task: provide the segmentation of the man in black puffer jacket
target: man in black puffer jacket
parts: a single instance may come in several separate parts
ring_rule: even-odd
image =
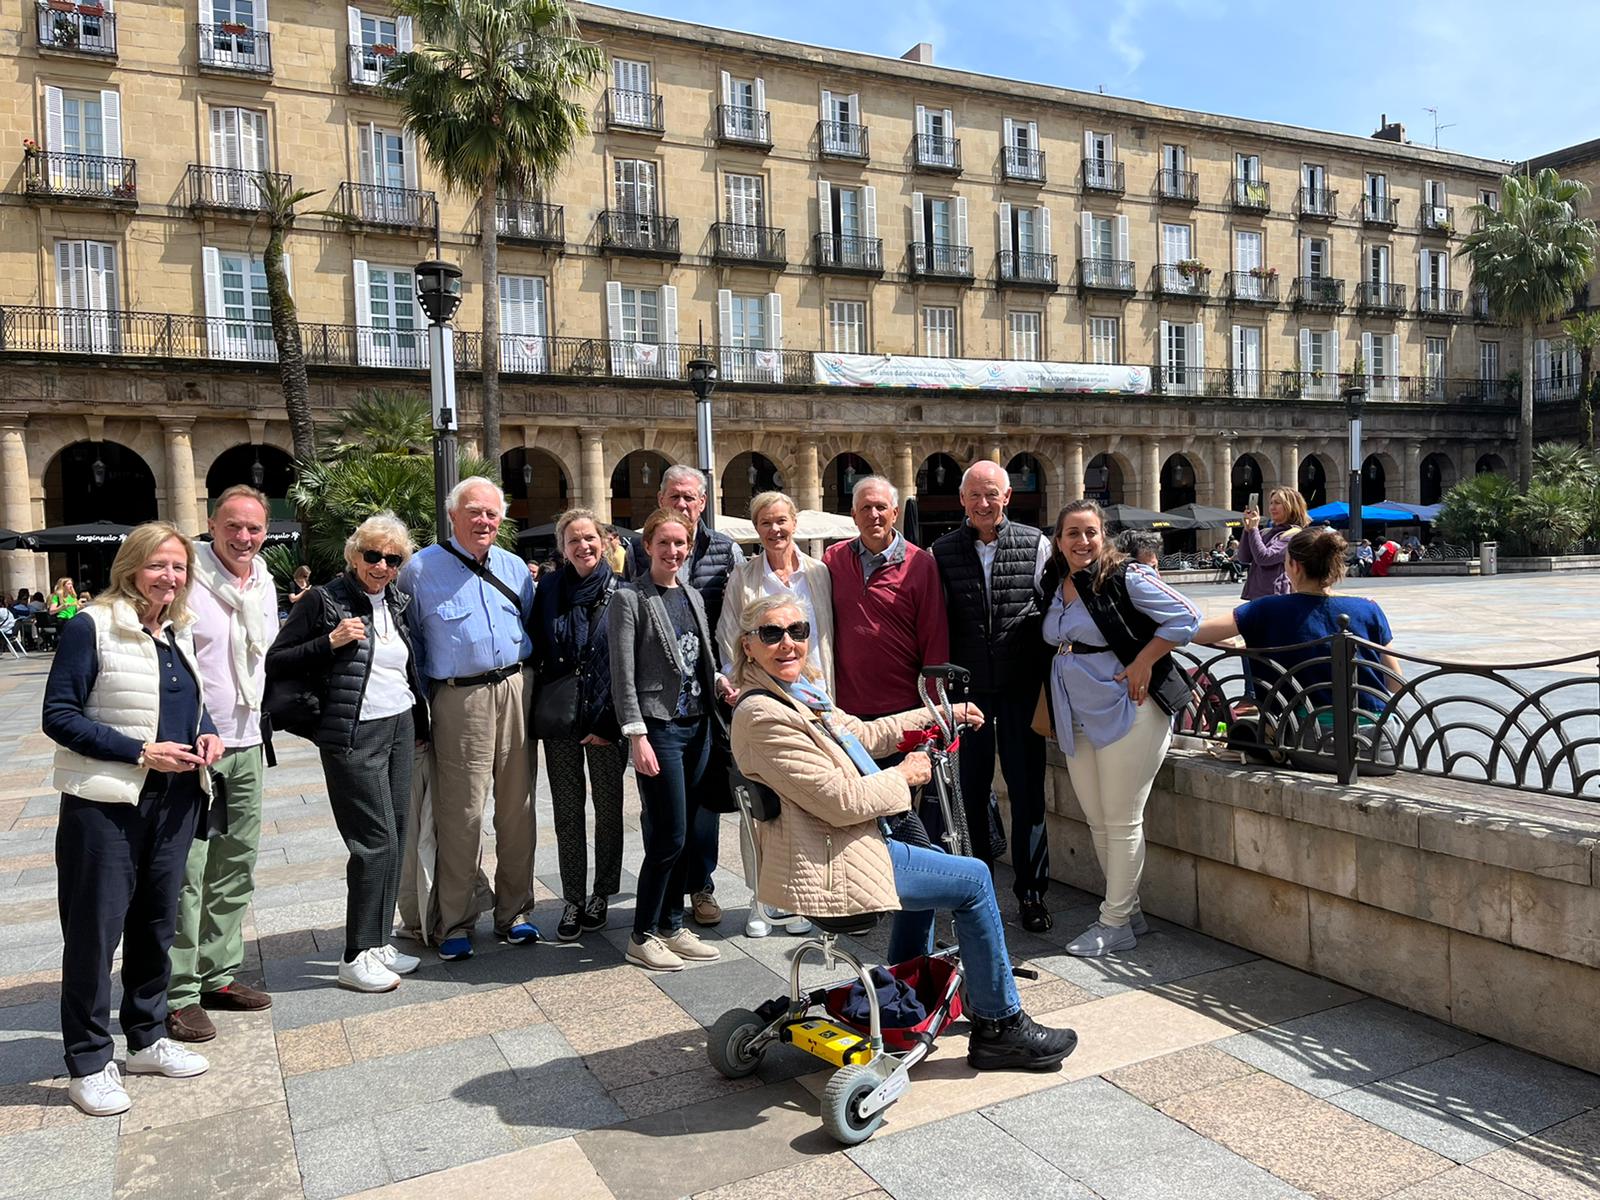
[[[1031,932],[1045,932],[1053,923],[1042,899],[1050,881],[1044,810],[1045,745],[1030,725],[1050,659],[1041,634],[1044,606],[1038,583],[1049,558],[1048,541],[1040,530],[1005,518],[1012,491],[1006,471],[995,462],[979,461],[964,473],[959,495],[967,517],[962,527],[938,538],[932,546],[946,600],[952,660],[972,673],[969,696],[988,717],[982,729],[963,734],[959,758],[961,787],[975,854],[991,866],[1006,847],[990,844],[988,806],[997,749],[1010,800],[1012,861],[1023,926]]]

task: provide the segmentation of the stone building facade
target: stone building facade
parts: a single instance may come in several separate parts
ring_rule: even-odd
[[[682,369],[698,353],[720,363],[715,413],[723,511],[737,511],[753,489],[781,483],[807,507],[842,510],[853,478],[878,470],[921,499],[934,526],[953,519],[959,471],[981,456],[1009,465],[1027,518],[1085,492],[1154,509],[1194,500],[1226,506],[1281,481],[1328,500],[1342,497],[1348,465],[1341,388],[1358,368],[1368,389],[1367,494],[1426,501],[1463,474],[1503,466],[1516,424],[1501,381],[1516,365],[1516,337],[1485,318],[1454,248],[1466,207],[1495,192],[1503,164],[1403,143],[1199,113],[581,6],[584,33],[605,48],[608,73],[585,99],[593,131],[541,197],[506,197],[500,221],[504,472],[517,518],[537,524],[578,500],[621,522],[638,522],[665,464],[694,460],[693,407]],[[264,3],[51,0],[13,15],[11,66],[0,92],[0,526],[28,529],[95,518],[167,516],[198,529],[210,495],[255,473],[281,495],[289,448],[258,264],[266,233],[254,210],[251,171],[278,171],[319,192],[289,238],[290,276],[312,364],[314,404],[330,413],[367,388],[426,389],[425,339],[409,267],[441,248],[467,271],[458,360],[466,442],[477,439],[478,218],[469,199],[442,191],[380,81],[386,55],[409,44],[410,30],[388,12],[282,0]],[[1083,365],[1091,378],[1129,379],[1119,390],[1086,392],[1017,361]],[[5,554],[5,586],[46,582],[43,557]],[[827,384],[819,356],[859,381],[889,373],[894,387]],[[1021,390],[991,390],[983,381],[1021,370]]]

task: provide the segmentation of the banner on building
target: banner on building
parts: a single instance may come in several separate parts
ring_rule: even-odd
[[[1151,392],[1151,370],[1142,366],[1064,363],[1035,361],[957,359],[909,356],[818,353],[812,354],[815,384],[847,387],[884,387],[1137,394],[1142,395]]]

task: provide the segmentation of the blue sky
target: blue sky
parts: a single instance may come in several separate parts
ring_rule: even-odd
[[[933,42],[938,65],[1221,113],[1364,135],[1376,130],[1381,112],[1405,123],[1410,140],[1431,145],[1437,107],[1441,146],[1492,158],[1519,159],[1600,136],[1600,87],[1580,48],[1600,45],[1600,5],[1590,0],[1432,0],[1335,0],[1321,5],[1298,0],[1054,0],[1015,4],[958,0],[761,0],[630,0],[615,7],[864,52],[898,56],[919,40]]]

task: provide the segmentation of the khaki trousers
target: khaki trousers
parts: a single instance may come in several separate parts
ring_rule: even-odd
[[[436,933],[439,940],[470,935],[478,912],[475,898],[486,797],[493,799],[496,860],[494,926],[503,933],[527,913],[533,904],[536,828],[531,794],[532,762],[527,735],[528,695],[524,671],[499,682],[468,687],[438,686],[432,697],[433,807],[437,849],[434,890],[438,914]]]

